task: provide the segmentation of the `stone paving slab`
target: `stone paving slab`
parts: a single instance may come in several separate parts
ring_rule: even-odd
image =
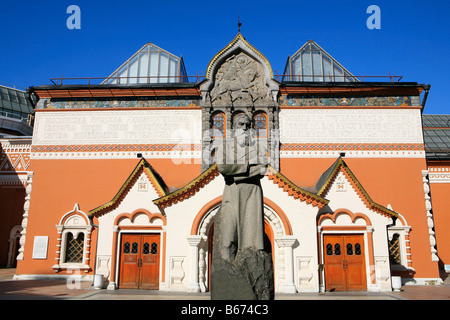
[[[58,280],[12,280],[15,270],[13,269],[0,269],[0,300],[20,300],[24,299],[31,300],[160,300],[210,300],[210,293],[169,292],[154,290],[135,290],[125,289],[115,290],[95,289],[91,286],[91,282],[79,282],[79,287],[70,282]],[[401,292],[337,292],[315,293],[275,294],[275,300],[283,300],[287,301],[292,300],[450,300],[450,284],[446,283],[442,285],[428,285],[424,286],[408,285],[403,286]]]

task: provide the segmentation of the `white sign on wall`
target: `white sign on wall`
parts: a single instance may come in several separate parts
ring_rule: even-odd
[[[35,259],[47,259],[48,240],[48,236],[35,236],[34,239],[33,251],[32,258]]]
[[[365,110],[357,109],[352,110],[336,109],[319,110],[315,109],[284,109],[280,111],[280,137],[281,143],[423,143],[423,136],[420,110],[380,109],[369,109]]]
[[[34,128],[33,145],[78,145],[101,144],[168,144],[201,143],[201,110],[120,110],[109,110],[107,111],[70,111],[37,113]]]

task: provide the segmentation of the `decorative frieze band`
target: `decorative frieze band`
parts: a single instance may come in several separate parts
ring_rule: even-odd
[[[345,157],[358,158],[424,158],[425,156],[424,144],[324,144],[318,143],[304,144],[286,143],[281,145],[280,150],[280,158],[336,158],[340,156],[344,153]]]
[[[450,183],[450,167],[430,167],[432,168],[428,168],[429,174],[429,182],[432,183]]]
[[[307,96],[303,97],[281,96],[279,99],[280,106],[356,106],[392,106],[396,107],[401,106],[420,106],[420,100],[419,96],[386,96],[364,97],[358,96],[350,97],[346,96],[344,97],[315,97]]]
[[[201,144],[105,144],[103,145],[33,145],[31,149],[31,159],[120,159],[135,158],[139,152],[146,158],[165,159],[163,158],[175,159],[179,158],[186,159],[201,159]],[[426,156],[423,144],[299,144],[287,143],[280,146],[280,158],[334,158],[339,157],[344,152],[346,157],[353,157],[362,158],[366,157],[403,158],[422,158]],[[450,172],[446,173],[450,176]]]
[[[122,159],[135,158],[139,152],[144,158],[165,159],[163,158],[174,159],[196,159],[201,157],[201,144],[134,144],[130,145],[114,144],[107,144],[103,145],[36,145],[31,148],[31,159]]]
[[[163,107],[168,108],[175,107],[196,107],[200,105],[200,99],[183,99],[166,97],[168,98],[137,100],[121,100],[111,99],[103,100],[81,99],[69,101],[60,99],[40,99],[36,106],[36,110],[53,110],[57,109],[61,110],[68,109],[101,109],[108,108],[106,109],[121,108],[159,108]]]
[[[355,144],[354,143],[348,144],[333,144],[311,143],[305,144],[283,143],[280,148],[281,151],[424,151],[425,149],[423,144],[365,144],[361,143]]]

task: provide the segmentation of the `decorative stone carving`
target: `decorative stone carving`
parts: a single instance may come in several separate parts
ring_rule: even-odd
[[[170,273],[171,281],[171,287],[174,288],[184,288],[183,281],[185,274],[185,272],[183,266],[184,261],[184,257],[171,257],[171,275]]]
[[[271,104],[271,99],[268,88],[265,84],[264,72],[260,64],[242,51],[229,57],[221,66],[218,70],[215,76],[215,84],[210,93],[211,104],[214,106],[243,106],[264,105]]]
[[[432,211],[432,206],[430,192],[428,172],[427,170],[422,170],[423,183],[425,202],[426,209],[427,215],[427,221],[429,233],[429,238],[431,251],[432,261],[439,261],[439,256],[438,258],[436,247],[436,242],[434,228],[434,221]]]
[[[301,289],[305,288],[307,289],[311,287],[312,287],[312,285],[311,281],[313,278],[313,273],[311,269],[311,267],[312,257],[297,257],[298,273],[298,280],[299,288]]]
[[[231,137],[233,117],[238,113],[244,113],[251,118],[257,113],[264,113],[267,117],[267,136],[264,140],[267,145],[271,166],[278,170],[279,164],[278,104],[277,99],[279,91],[279,82],[273,79],[272,69],[268,61],[262,54],[246,41],[239,32],[234,39],[210,61],[206,74],[206,78],[200,86],[202,97],[201,105],[202,109],[202,171],[206,170],[214,163],[211,146],[214,139],[212,133],[212,116],[218,112],[224,113],[226,139]]]
[[[17,257],[17,260],[23,260],[24,254],[24,248],[26,237],[26,233],[28,221],[28,215],[30,203],[31,196],[31,192],[34,172],[31,171],[27,173],[26,193],[24,207],[24,212],[21,226],[22,226],[21,236],[19,240],[19,243],[20,247],[18,251],[19,253]]]

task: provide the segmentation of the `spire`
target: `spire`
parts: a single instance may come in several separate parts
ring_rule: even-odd
[[[241,29],[242,23],[240,22],[239,11],[238,13],[238,33],[240,33],[240,27]]]

